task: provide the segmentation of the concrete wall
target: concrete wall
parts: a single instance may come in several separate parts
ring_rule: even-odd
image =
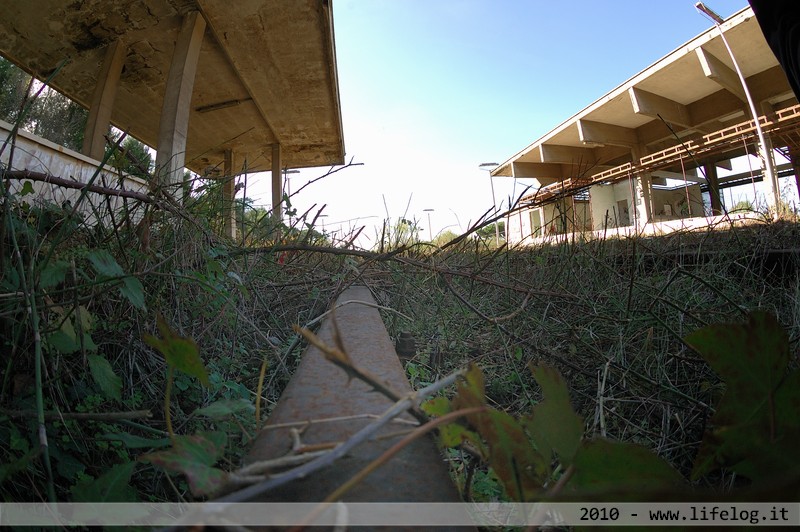
[[[616,228],[628,228],[632,234],[636,232],[634,228],[634,212],[631,208],[631,183],[627,180],[609,185],[596,185],[590,189],[590,202],[580,201],[572,202],[571,198],[532,209],[525,209],[513,214],[506,219],[508,244],[532,244],[565,232],[562,212],[566,213],[566,233],[594,231],[603,234],[617,234]],[[705,216],[699,184],[692,184],[687,187],[669,190],[655,188],[651,190],[654,216],[651,222],[665,222]],[[532,211],[538,211],[543,229],[533,236]],[[658,229],[647,229],[640,218],[639,231],[658,231]],[[639,201],[639,216],[643,216],[644,201]],[[664,231],[675,230],[671,226]],[[627,230],[620,234],[629,234]]]
[[[507,240],[509,244],[532,243],[544,237],[591,230],[591,208],[588,201],[572,201],[571,197],[559,202],[533,208],[523,209],[514,213],[506,218]],[[534,220],[538,220],[542,225],[534,235]]]
[[[9,158],[12,154],[10,140],[11,124],[0,120],[0,146],[6,145],[0,157],[0,164],[12,170],[25,170],[42,173],[87,184],[98,169],[100,162],[24,131],[18,131],[13,152],[13,159],[9,165]],[[121,213],[126,202],[134,221],[139,219],[142,209],[139,201],[114,197],[92,193],[88,193],[79,207],[78,211],[90,225],[100,222],[109,223],[109,206],[116,213]],[[26,195],[20,199],[30,204],[43,205],[49,203],[61,206],[67,201],[74,206],[79,200],[82,191],[35,181],[31,181],[35,193]],[[148,190],[147,184],[144,180],[127,175],[121,175],[116,171],[103,169],[92,184],[144,193]],[[11,194],[20,194],[25,181],[10,180]]]
[[[700,188],[699,184],[692,184],[685,188],[682,187],[674,190],[667,190],[653,189],[653,201],[654,221],[658,222],[663,221],[680,219],[684,218],[705,216]]]
[[[632,207],[631,184],[627,179],[610,185],[595,185],[590,190],[591,212],[591,225],[594,230],[601,230],[605,227],[610,228],[631,226],[634,222],[634,213]]]

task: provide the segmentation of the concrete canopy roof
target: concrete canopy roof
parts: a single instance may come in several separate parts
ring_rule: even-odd
[[[511,176],[519,178],[537,178],[543,185],[570,178],[588,178],[612,167],[632,162],[634,149],[641,156],[678,145],[678,136],[683,142],[728,127],[751,118],[745,95],[719,30],[714,27],[675,50],[570,118],[501,164],[491,172],[493,176]],[[751,8],[747,7],[734,14],[721,25],[744,75],[756,106],[766,101],[775,111],[798,103],[776,58],[767,43]],[[714,155],[719,160],[738,155],[744,148],[733,148],[726,153]]]
[[[198,10],[207,22],[192,94],[185,162],[188,168],[201,174],[209,167],[222,167],[225,149],[234,149],[240,162],[246,158],[248,171],[271,170],[271,145],[281,144],[283,167],[311,167],[343,163],[344,150],[331,9],[328,0],[114,0],[45,0],[30,1],[0,0],[3,15],[0,19],[0,53],[39,79],[45,79],[62,61],[68,60],[52,80],[53,87],[88,108],[107,47],[118,39],[127,47],[121,79],[111,116],[111,123],[151,146],[157,146],[161,109],[172,55],[185,13]]]

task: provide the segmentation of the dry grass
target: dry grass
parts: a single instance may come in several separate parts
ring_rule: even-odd
[[[716,230],[700,233],[677,233],[661,238],[594,241],[524,248],[498,253],[469,244],[424,258],[431,270],[389,263],[379,286],[385,304],[415,318],[411,324],[388,312],[384,318],[392,331],[411,330],[417,338],[418,355],[410,364],[413,376],[426,381],[468,362],[478,362],[486,373],[489,401],[514,414],[525,414],[542,396],[528,370],[528,364],[554,364],[570,384],[574,406],[585,417],[587,434],[644,444],[688,475],[713,405],[722,391],[718,378],[681,339],[690,332],[709,323],[741,321],[746,311],[759,308],[774,312],[791,335],[793,351],[797,349],[800,287],[798,281],[797,224],[779,223],[726,231]],[[770,253],[790,249],[792,253]]]

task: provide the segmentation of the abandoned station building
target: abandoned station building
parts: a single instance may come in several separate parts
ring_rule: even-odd
[[[550,235],[594,231],[602,234],[657,233],[710,223],[705,217],[724,214],[720,190],[745,183],[763,182],[765,206],[774,209],[780,200],[779,177],[795,175],[800,164],[800,107],[785,74],[769,46],[751,7],[747,7],[691,40],[585,108],[492,170],[491,177],[508,176],[533,185],[505,221],[508,244],[529,243]],[[717,168],[732,169],[731,160],[754,154],[759,158],[753,167],[719,178]],[[710,205],[704,206],[702,194],[708,192]],[[755,107],[761,132],[752,119]]]

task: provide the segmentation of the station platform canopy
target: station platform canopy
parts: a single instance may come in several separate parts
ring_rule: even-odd
[[[678,48],[603,96],[509,158],[494,169],[491,175],[538,179],[544,190],[549,187],[560,193],[569,193],[569,189],[580,190],[592,184],[626,178],[647,162],[647,171],[658,169],[680,173],[707,163],[723,165],[729,159],[753,152],[754,134],[752,128],[740,125],[753,118],[741,83],[720,32],[724,33],[744,76],[765,128],[781,123],[770,131],[776,146],[798,145],[800,123],[797,112],[792,111],[798,103],[782,68],[768,45],[751,8],[746,7],[725,20],[719,28],[715,26]],[[685,146],[699,146],[696,157],[687,156]],[[539,194],[537,198],[544,199],[548,194]]]
[[[250,171],[272,170],[273,145],[280,145],[280,167],[287,168],[323,166],[343,163],[344,151],[331,5],[327,0],[119,0],[45,0],[29,1],[1,0],[0,54],[41,80],[53,74],[51,86],[89,109],[109,47],[118,42],[124,45],[123,65],[110,116],[110,123],[151,146],[157,148],[163,103],[174,52],[188,13],[198,13],[204,20],[193,86],[185,142],[185,167],[200,174],[223,166],[226,150],[233,150]]]

